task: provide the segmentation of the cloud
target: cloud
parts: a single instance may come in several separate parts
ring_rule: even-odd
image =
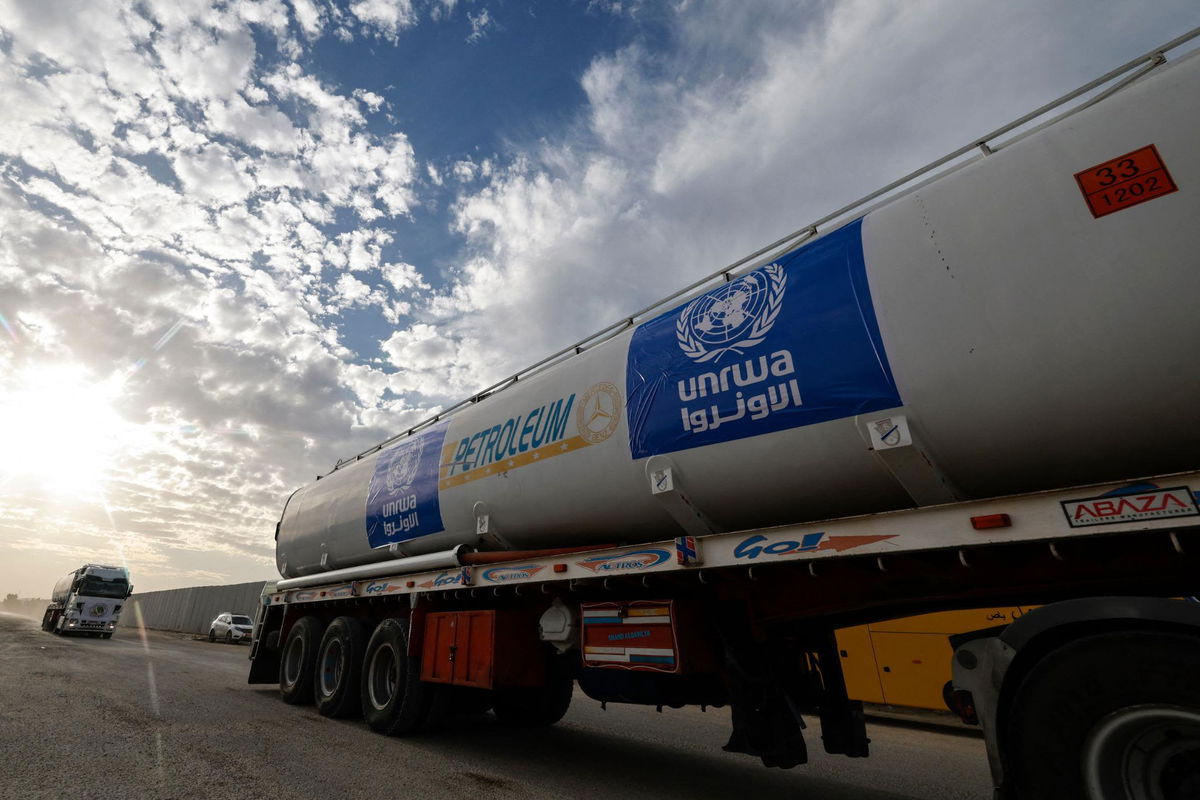
[[[451,171],[455,178],[461,182],[468,182],[474,180],[478,173],[479,169],[477,165],[472,161],[465,159],[455,162],[451,167]]]
[[[373,92],[361,89],[357,89],[353,91],[353,96],[363,102],[372,112],[376,112],[384,105],[385,101],[383,97]]]
[[[405,263],[390,263],[381,266],[381,271],[385,280],[391,285],[396,292],[404,292],[411,289],[430,289],[419,271],[415,266]]]
[[[355,17],[377,35],[395,40],[401,30],[416,25],[417,15],[410,0],[359,0],[350,4],[349,10]]]
[[[207,116],[213,132],[231,137],[252,147],[271,153],[294,153],[301,144],[300,134],[287,115],[276,108],[267,105],[251,106],[242,96],[234,94],[225,100],[213,102],[207,106]],[[265,98],[267,93],[259,89],[259,96]]]
[[[153,4],[105,11],[88,2],[48,9],[43,3],[5,1],[0,9],[6,51],[0,58],[0,90],[7,100],[0,153],[0,308],[13,333],[0,353],[0,391],[15,391],[47,365],[85,366],[94,381],[119,379],[122,389],[112,408],[131,433],[109,466],[104,497],[78,497],[70,546],[121,551],[136,565],[168,578],[195,572],[164,565],[182,558],[200,559],[236,580],[270,574],[270,530],[283,497],[348,451],[370,445],[388,433],[386,408],[407,419],[422,409],[382,393],[391,378],[361,364],[344,343],[336,315],[345,310],[370,308],[394,321],[411,308],[401,296],[426,285],[414,266],[383,260],[395,232],[337,222],[402,217],[416,201],[416,158],[402,131],[371,132],[359,108],[379,108],[380,95],[328,86],[299,66],[264,62],[255,37],[292,49],[284,5]],[[48,514],[67,524],[35,486],[0,485],[0,540],[36,549]],[[325,13],[300,1],[291,7],[305,35],[317,36]],[[166,344],[154,345],[181,320],[185,323]]]
[[[496,27],[497,23],[491,16],[487,8],[483,8],[476,14],[467,13],[467,17],[471,27],[471,33],[466,37],[466,41],[474,43],[479,41],[487,36],[489,29]]]
[[[1115,63],[1175,34],[1166,21],[1140,22],[1115,3],[1104,6],[1111,16],[1082,1],[1059,5],[1052,16],[1032,0],[1008,6],[1005,25],[996,25],[986,6],[930,0],[900,5],[848,0],[797,13],[793,4],[700,2],[678,5],[671,26],[674,47],[667,51],[636,43],[593,58],[579,82],[588,99],[572,128],[528,144],[480,184],[470,159],[453,164],[461,192],[453,207],[455,228],[469,241],[454,282],[433,296],[426,317],[450,332],[457,345],[445,351],[443,385],[455,385],[463,374],[477,375],[477,387],[508,374],[852,200],[1110,68]],[[523,332],[498,340],[494,330]]]
[[[292,12],[297,22],[307,38],[312,39],[320,35],[324,29],[326,18],[325,13],[311,0],[291,0]]]
[[[154,50],[162,66],[165,79],[171,81],[179,95],[188,100],[198,101],[229,96],[246,85],[255,61],[256,51],[253,39],[248,30],[242,29],[223,34],[199,28],[186,28],[158,38]]]

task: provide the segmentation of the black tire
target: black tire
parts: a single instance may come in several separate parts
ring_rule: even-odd
[[[956,706],[954,698],[954,689],[952,681],[946,681],[942,688],[942,699],[945,706],[951,713],[958,715],[959,712]]]
[[[1058,800],[1088,796],[1088,773],[1104,798],[1154,796],[1172,800],[1200,797],[1200,680],[1200,637],[1157,631],[1101,633],[1077,639],[1048,654],[1024,677],[1013,696],[1002,741],[1006,795],[1025,800]],[[1154,786],[1153,790],[1129,788],[1131,779],[1140,787]]]
[[[104,632],[106,633],[101,634],[101,638],[106,639],[111,639],[113,633],[109,632]]]
[[[364,655],[361,683],[361,705],[364,719],[374,731],[388,735],[402,735],[418,731],[426,724],[437,687],[420,681],[419,663],[407,656],[408,649],[409,621],[397,618],[389,618],[380,623],[372,633]]]
[[[213,644],[216,640],[215,630],[211,628],[208,634],[208,641]]]
[[[542,687],[497,689],[492,693],[493,712],[502,724],[512,727],[530,728],[551,726],[561,720],[569,708],[572,698],[574,682],[567,672],[561,657],[553,657],[548,661],[546,685]]]
[[[317,652],[320,641],[325,629],[325,622],[314,616],[308,616],[300,619],[290,630],[280,659],[279,676],[280,693],[284,701],[290,704],[307,704],[313,701],[313,685]]]
[[[314,699],[318,712],[325,716],[335,718],[357,715],[361,708],[360,684],[362,676],[363,659],[367,645],[367,633],[362,623],[355,618],[343,616],[334,620],[326,630],[317,653],[314,681]]]
[[[232,631],[228,629],[225,635],[224,640],[227,645],[233,645]]]

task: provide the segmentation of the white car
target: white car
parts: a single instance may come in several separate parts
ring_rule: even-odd
[[[253,625],[253,620],[247,616],[225,612],[220,614],[212,621],[208,635],[209,642],[214,642],[219,638],[230,644],[241,642],[249,643],[252,637]]]

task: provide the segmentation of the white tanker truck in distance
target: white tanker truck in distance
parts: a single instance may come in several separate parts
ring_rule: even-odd
[[[835,629],[924,612],[997,604],[1043,605],[1011,625],[956,637],[952,643],[956,710],[983,727],[998,798],[1196,798],[1200,792],[1200,606],[1170,598],[1197,594],[1200,573],[1200,221],[1200,55],[1164,56],[1200,35],[1198,29],[1034,112],[348,461],[289,498],[275,532],[280,581],[266,588],[256,623],[250,682],[277,682],[287,703],[315,702],[326,716],[360,715],[379,733],[412,734],[457,710],[489,708],[508,725],[551,725],[565,714],[575,688],[601,702],[731,707],[732,732],[726,748],[783,768],[807,761],[802,714],[818,717],[824,751],[859,758],[870,752],[860,704],[847,699]]]
[[[87,564],[69,573],[57,582],[53,590],[51,601],[43,616],[42,630],[62,635],[71,634],[83,634],[108,639],[114,633],[124,601],[132,594],[128,571],[123,567]]]

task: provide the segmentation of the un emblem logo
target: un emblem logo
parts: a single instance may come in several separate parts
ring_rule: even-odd
[[[386,472],[386,484],[389,492],[399,492],[407,490],[415,477],[419,465],[421,453],[421,443],[419,439],[412,439],[390,452],[390,460]]]
[[[730,351],[741,354],[746,349],[759,344],[771,329],[781,309],[786,285],[786,274],[780,264],[771,264],[695,299],[682,310],[676,324],[677,341],[682,351],[690,358],[700,363],[716,359]]]

